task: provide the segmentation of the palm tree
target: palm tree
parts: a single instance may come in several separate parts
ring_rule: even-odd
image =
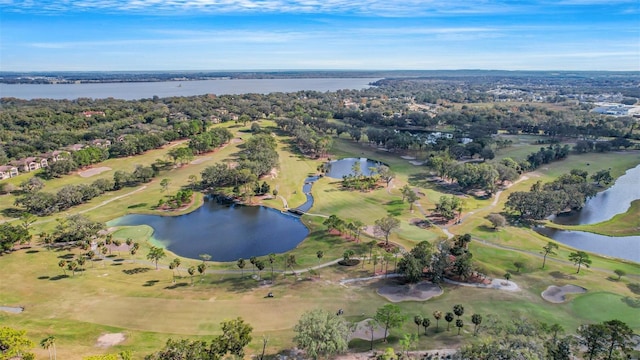
[[[427,335],[427,329],[430,325],[431,324],[430,320],[426,317],[425,316],[422,320],[422,325],[424,328],[425,335]]]
[[[195,274],[196,270],[197,269],[193,266],[190,266],[187,271],[188,271],[188,272],[190,276],[191,281],[191,285],[193,285],[193,275]]]
[[[543,247],[543,260],[542,269],[544,269],[547,255],[555,255],[554,249],[558,249],[558,245],[556,243],[549,241],[548,244]]]
[[[364,226],[364,223],[362,221],[358,220],[354,220],[352,223],[354,227],[354,230],[356,242],[359,242],[360,238],[360,234],[363,226]]]
[[[111,245],[113,241],[113,236],[112,234],[108,234],[105,239],[105,245],[108,245],[108,249],[110,256],[111,254]]]
[[[122,245],[122,241],[118,239],[117,239],[113,241],[113,245],[118,249],[118,256],[120,255],[119,251],[119,247]]]
[[[175,268],[175,263],[171,262],[169,265],[169,269],[172,270],[172,282],[175,283],[175,272],[173,271]]]
[[[274,275],[274,264],[276,260],[276,256],[274,253],[270,253],[268,256],[268,260],[271,266],[271,280],[273,283]]]
[[[289,266],[294,274],[295,274],[295,269],[294,271],[293,265],[297,264],[297,262],[296,258],[294,254],[289,254],[286,258],[286,264],[288,268]]]
[[[445,319],[447,322],[447,330],[448,332],[450,328],[450,324],[454,319],[454,314],[450,312],[447,312],[445,315]]]
[[[200,275],[203,276],[206,270],[207,265],[203,262],[197,266],[197,270]]]
[[[372,252],[374,247],[377,243],[377,241],[376,240],[372,240],[368,242],[367,241],[367,246],[368,246],[370,251],[369,256],[369,263],[371,263],[372,256]]]
[[[178,274],[178,276],[180,276],[179,269],[180,264],[181,266],[181,260],[179,258],[175,258],[172,262],[175,266],[175,268]]]
[[[40,341],[40,346],[43,348],[48,350],[49,354],[49,359],[56,359],[55,336],[48,336]],[[53,358],[52,355],[52,347],[53,349]]]
[[[456,304],[455,306],[454,304],[453,310],[454,314],[458,317],[458,320],[464,313],[464,307],[460,304]]]
[[[394,272],[397,272],[397,259],[400,252],[400,247],[396,246],[394,247],[393,247],[391,251],[394,256]]]
[[[414,322],[417,326],[418,330],[418,338],[420,334],[420,327],[422,326],[423,318],[421,315],[418,315],[414,316]]]
[[[472,322],[474,325],[474,336],[478,335],[477,334],[477,330],[478,326],[482,323],[482,316],[479,314],[473,314],[472,317]]]
[[[77,264],[81,267],[79,270],[85,270],[81,268],[85,263],[86,260],[84,256],[80,256],[76,259]]]
[[[67,265],[67,269],[71,271],[72,271],[72,276],[75,276],[75,270],[77,269],[78,263],[74,260],[75,261],[68,262]]]
[[[255,266],[257,267],[258,271],[258,279],[262,278],[261,277],[261,272],[264,268],[265,267],[265,263],[261,260],[259,259],[255,261]]]
[[[96,254],[95,253],[93,250],[91,250],[86,253],[86,257],[88,258],[92,265],[92,269],[94,266],[94,264],[93,259],[94,259]]]
[[[239,258],[237,261],[237,267],[241,269],[241,277],[243,277],[243,270],[246,264],[245,260],[243,258]]]
[[[66,272],[65,268],[67,264],[66,260],[60,260],[60,263],[59,261],[58,265],[63,271],[63,273],[66,277]]]
[[[436,333],[439,329],[439,321],[442,317],[442,312],[438,310],[437,310],[433,312],[433,315],[436,320]]]
[[[250,256],[250,262],[252,265],[253,271],[255,274],[255,268],[256,268],[255,264],[257,260],[257,257],[256,256],[252,256],[251,258]]]
[[[463,320],[461,319],[457,319],[456,322],[455,326],[458,328],[458,331],[457,335],[460,335],[461,328],[464,326]]]

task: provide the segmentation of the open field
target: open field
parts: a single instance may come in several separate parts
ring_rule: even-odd
[[[340,286],[341,279],[372,276],[373,264],[366,261],[352,267],[335,265],[310,272],[302,272],[320,263],[341,258],[345,249],[353,249],[358,257],[369,252],[365,244],[371,237],[363,235],[360,243],[326,232],[322,216],[305,215],[302,219],[310,229],[310,236],[291,252],[296,255],[299,277],[283,274],[282,256],[278,256],[275,266],[275,284],[257,281],[249,264],[242,275],[234,263],[208,263],[208,274],[189,277],[185,269],[201,261],[183,258],[173,283],[173,274],[166,266],[176,255],[168,254],[157,271],[144,257],[153,242],[151,228],[144,226],[119,228],[113,233],[116,239],[132,238],[142,244],[136,256],[114,252],[109,257],[85,264],[84,270],[72,276],[58,267],[59,259],[79,254],[80,250],[56,249],[49,251],[34,242],[31,247],[0,256],[3,278],[0,282],[0,306],[24,306],[25,312],[18,314],[0,312],[0,324],[26,330],[35,342],[49,335],[55,335],[59,358],[74,360],[93,354],[132,350],[136,359],[159,348],[169,337],[206,339],[218,333],[220,321],[240,316],[254,327],[253,340],[247,352],[254,355],[261,350],[261,335],[270,336],[268,354],[292,346],[293,327],[302,313],[319,306],[333,312],[342,307],[348,320],[356,322],[372,316],[377,308],[388,302],[376,292],[381,287],[395,284],[393,279],[382,279]],[[637,297],[629,288],[629,284],[640,282],[640,264],[592,256],[593,266],[576,274],[576,267],[566,260],[571,249],[561,246],[557,255],[548,256],[545,269],[541,269],[541,249],[549,240],[525,227],[507,227],[499,231],[492,230],[485,216],[492,212],[501,212],[509,192],[528,189],[536,180],[546,181],[574,167],[592,172],[611,167],[615,177],[640,161],[636,153],[611,154],[570,155],[567,160],[547,165],[503,192],[494,206],[493,199],[477,199],[466,195],[462,223],[448,228],[454,234],[472,233],[470,248],[479,269],[490,277],[500,278],[508,271],[521,290],[516,292],[443,285],[444,294],[425,301],[411,301],[397,303],[408,316],[423,315],[432,319],[428,337],[421,336],[418,348],[454,348],[473,339],[470,315],[476,313],[489,317],[515,318],[523,316],[549,323],[559,323],[570,332],[583,323],[619,318],[640,332],[640,323],[633,316],[638,310],[621,301],[625,296]],[[313,187],[315,204],[310,213],[327,216],[333,214],[348,220],[359,220],[368,225],[390,213],[401,220],[401,228],[389,240],[408,248],[423,240],[435,241],[447,237],[439,228],[421,229],[408,223],[412,218],[424,218],[417,206],[412,213],[402,200],[399,189],[407,182],[424,194],[417,202],[429,214],[443,190],[427,181],[428,168],[413,165],[396,154],[340,138],[335,141],[331,157],[361,156],[387,163],[397,175],[388,189],[383,187],[370,192],[343,191],[336,179],[322,178]],[[198,175],[206,166],[233,158],[242,142],[232,142],[223,148],[196,158],[208,160],[167,171],[143,187],[126,189],[103,196],[69,211],[65,215],[82,212],[93,220],[107,221],[128,213],[154,213],[153,207],[164,195],[158,182],[163,178],[171,179],[168,194],[187,184],[190,175]],[[316,172],[319,161],[302,158],[280,137],[278,177],[264,179],[294,207],[305,201],[301,189],[304,178]],[[445,331],[446,321],[440,321],[438,333],[431,313],[435,310],[451,311],[451,305],[460,303],[465,307],[465,327],[461,336]],[[570,294],[566,303],[552,305],[539,295],[550,285],[562,286],[572,284],[586,288],[586,294]],[[110,160],[95,166],[131,170],[137,164],[148,164],[166,154],[167,148],[148,152],[140,157]],[[73,175],[46,182],[45,191],[53,191],[67,184],[76,184],[114,175],[112,169],[86,179]],[[374,348],[381,350],[390,345],[397,347],[401,334],[416,332],[416,326],[409,320],[400,330],[392,330],[389,344],[376,343]],[[104,333],[123,333],[126,341],[111,348],[96,347],[97,339]],[[36,232],[52,228],[58,215],[39,219],[34,226]],[[0,196],[0,209],[12,207],[15,196]],[[355,350],[368,350],[369,341],[355,340],[350,343]],[[619,281],[610,280],[615,269],[622,269],[628,274]],[[243,140],[251,136],[236,125],[229,126]],[[282,209],[282,201],[276,199],[265,201],[265,205]],[[271,270],[268,264],[261,277],[271,280]],[[526,265],[518,272],[513,263],[517,261]],[[36,349],[38,357],[48,356],[44,349]],[[324,250],[324,259],[318,260],[315,253]],[[522,138],[524,146],[532,146],[529,138]],[[605,316],[593,308],[607,309]],[[264,298],[270,290],[276,298]]]

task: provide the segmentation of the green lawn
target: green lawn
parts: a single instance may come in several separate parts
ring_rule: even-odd
[[[343,286],[338,284],[339,279],[370,276],[374,265],[366,261],[354,267],[335,266],[301,274],[300,279],[276,273],[276,285],[266,286],[252,278],[253,273],[249,264],[241,278],[235,263],[207,263],[210,270],[235,270],[193,276],[194,287],[185,269],[201,262],[196,259],[183,259],[174,285],[172,272],[165,267],[176,255],[168,253],[157,272],[145,258],[150,246],[154,244],[149,226],[122,227],[113,234],[118,239],[130,238],[141,243],[141,249],[135,256],[115,253],[105,261],[89,262],[80,274],[64,276],[57,263],[63,258],[79,254],[79,250],[48,251],[34,244],[32,248],[0,256],[3,278],[0,282],[0,305],[26,307],[23,314],[0,313],[0,324],[28,330],[30,337],[36,342],[48,335],[55,335],[59,358],[74,360],[88,355],[129,349],[134,351],[136,359],[162,346],[167,338],[191,337],[205,339],[219,332],[218,324],[225,319],[241,316],[254,327],[254,338],[248,353],[259,354],[262,334],[270,336],[268,353],[292,346],[293,326],[304,311],[319,307],[332,311],[343,308],[347,319],[357,321],[372,316],[376,308],[388,302],[375,293],[380,281]],[[470,315],[474,313],[505,318],[525,316],[550,323],[559,322],[570,332],[582,323],[620,317],[636,330],[640,330],[640,323],[632,320],[637,309],[630,308],[620,299],[633,295],[627,285],[638,280],[633,274],[640,274],[640,265],[592,256],[593,267],[576,274],[574,265],[563,261],[572,249],[562,246],[556,255],[550,255],[544,270],[540,268],[542,259],[538,255],[548,240],[525,227],[507,227],[499,231],[491,229],[485,216],[492,212],[501,212],[509,192],[528,189],[536,180],[548,180],[572,168],[582,168],[591,171],[611,167],[613,174],[619,175],[639,161],[636,153],[612,154],[571,155],[567,160],[550,164],[528,175],[527,179],[504,191],[496,205],[491,206],[493,199],[481,200],[467,196],[463,223],[448,229],[455,234],[472,233],[476,239],[469,244],[477,266],[489,276],[502,277],[508,271],[522,290],[510,292],[445,285],[443,295],[425,302],[405,302],[398,304],[408,316],[419,315],[429,316],[434,310],[449,311],[454,303],[465,305],[465,330],[457,337],[454,330],[436,332],[433,318],[428,337],[420,336],[419,348],[452,348],[473,339]],[[360,242],[327,232],[322,223],[324,216],[335,214],[346,220],[359,220],[368,225],[390,213],[401,220],[401,227],[389,239],[409,248],[420,241],[442,239],[445,234],[437,228],[421,229],[410,224],[410,220],[423,217],[417,208],[410,212],[408,203],[403,203],[399,188],[409,183],[424,193],[417,202],[429,213],[443,192],[426,181],[427,169],[410,163],[396,154],[344,139],[334,142],[331,158],[361,156],[387,163],[397,175],[388,190],[382,187],[369,192],[343,191],[336,179],[322,178],[312,187],[316,205],[301,219],[310,229],[310,236],[291,252],[297,259],[296,271],[301,271],[319,263],[315,253],[322,249],[325,261],[340,258],[346,249],[353,249],[358,254],[369,253],[365,243],[373,238],[363,233]],[[55,218],[82,211],[93,220],[108,221],[130,212],[154,212],[153,207],[164,195],[158,182],[165,177],[171,180],[169,194],[188,183],[189,175],[198,175],[206,167],[218,161],[233,161],[242,142],[235,141],[223,148],[196,158],[197,162],[164,173],[137,192],[142,186],[108,194],[62,214],[41,219],[34,226],[34,232],[53,228]],[[279,145],[280,167],[276,176],[264,178],[293,207],[303,203],[302,184],[305,177],[316,172],[319,161],[301,158],[282,137]],[[549,285],[563,285],[568,283],[586,287],[589,293],[574,296],[567,304],[549,304],[539,294]],[[166,148],[148,152],[140,157],[110,160],[96,166],[108,166],[114,169],[131,169],[138,163],[149,164],[166,153]],[[101,333],[124,332],[128,340],[112,349],[99,349],[94,344]],[[47,182],[45,190],[52,191],[66,184],[92,181],[96,178],[112,176],[111,171],[88,179],[74,175]],[[389,344],[375,343],[379,351],[390,345],[399,350],[398,338],[403,334],[417,331],[411,320],[399,330],[392,330]],[[617,282],[609,280],[614,269],[621,269],[630,275]],[[15,198],[11,195],[0,198],[0,209],[11,207]],[[243,127],[231,126],[231,130],[245,140],[250,136]],[[265,205],[282,208],[282,200],[265,200]],[[368,349],[367,342],[355,341],[351,344],[358,349]],[[516,260],[526,266],[518,273],[513,264]],[[46,350],[36,349],[39,358],[47,358]],[[282,270],[282,258],[279,254],[275,268]],[[511,247],[517,251],[494,247],[490,243]],[[262,278],[271,278],[268,264]],[[264,298],[270,290],[277,296],[272,299]],[[600,315],[592,309],[606,309],[606,315]],[[196,209],[200,199],[186,211]],[[443,319],[440,330],[447,326]],[[521,142],[533,141],[522,137]]]

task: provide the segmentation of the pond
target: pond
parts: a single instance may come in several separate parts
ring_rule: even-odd
[[[263,256],[272,253],[282,253],[293,249],[307,237],[309,231],[299,218],[270,208],[259,206],[225,205],[219,203],[214,199],[206,198],[203,206],[188,214],[177,216],[142,215],[138,214],[129,215],[110,221],[107,226],[123,226],[150,225],[154,230],[153,238],[169,250],[180,256],[196,259],[202,254],[209,254],[214,261],[234,261],[240,258],[248,259],[253,256]]]
[[[634,168],[627,170],[625,174],[617,179],[614,185],[606,190],[599,193],[594,197],[588,200],[583,208],[579,211],[574,211],[566,215],[555,216],[550,219],[556,223],[569,225],[586,224],[592,224],[608,220],[617,214],[626,212],[629,208],[633,200],[640,199],[640,164]]]
[[[337,179],[341,179],[345,176],[350,175],[354,175],[353,171],[355,163],[359,164],[361,176],[362,175],[368,176],[372,174],[371,169],[376,168],[384,164],[371,160],[364,158],[345,158],[343,159],[330,161],[327,165],[328,169],[325,176]]]
[[[545,227],[539,227],[534,230],[557,241],[575,248],[592,252],[607,256],[630,260],[636,262],[640,262],[640,236],[615,237],[611,237],[587,232],[558,230]]]
[[[608,220],[617,214],[626,212],[629,208],[632,201],[640,198],[640,164],[634,168],[628,170],[624,175],[617,179],[613,186],[588,200],[582,210],[563,216],[551,217],[552,221],[563,224],[590,224]],[[640,262],[640,236],[612,237],[586,232],[558,230],[537,226],[536,231],[557,241],[581,250],[584,250],[604,255]]]

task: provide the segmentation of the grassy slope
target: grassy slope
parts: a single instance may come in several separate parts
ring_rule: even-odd
[[[370,315],[387,301],[375,294],[376,283],[344,287],[336,284],[337,279],[371,275],[372,263],[350,268],[336,267],[319,270],[320,277],[299,281],[280,277],[270,290],[276,294],[276,299],[263,299],[267,290],[249,277],[250,267],[246,268],[244,280],[237,274],[213,274],[195,278],[196,285],[192,288],[185,269],[200,262],[183,258],[178,286],[174,286],[169,269],[153,270],[151,265],[144,263],[150,232],[148,226],[120,229],[114,236],[144,242],[136,258],[140,263],[131,263],[129,256],[114,256],[125,261],[87,264],[85,274],[59,279],[58,259],[68,253],[39,249],[34,252],[22,251],[0,257],[0,266],[5,274],[0,284],[0,305],[25,306],[26,312],[18,315],[0,313],[0,323],[27,330],[35,342],[49,334],[56,335],[58,352],[62,358],[74,360],[90,354],[131,348],[138,357],[160,347],[167,338],[189,335],[206,337],[217,333],[219,321],[240,315],[254,326],[254,340],[249,353],[257,353],[260,349],[259,336],[268,332],[270,352],[291,345],[292,327],[303,312],[311,308],[322,307],[332,311],[342,307],[348,319],[356,321]],[[447,286],[443,295],[427,302],[409,302],[399,304],[408,315],[429,315],[435,310],[449,311],[453,303],[464,303],[467,324],[472,313],[518,316],[525,314],[549,322],[561,322],[569,331],[581,323],[601,320],[589,307],[594,304],[609,306],[612,316],[629,319],[629,308],[620,306],[619,296],[633,296],[626,286],[638,279],[625,277],[620,282],[607,280],[611,273],[599,269],[623,269],[629,274],[640,274],[640,265],[593,257],[594,267],[575,275],[575,266],[553,260],[566,259],[569,249],[562,247],[557,255],[548,260],[545,270],[538,269],[542,260],[533,254],[500,249],[474,241],[470,245],[476,261],[490,276],[500,276],[509,270],[523,290],[515,293]],[[367,225],[389,213],[399,216],[403,224],[399,232],[392,235],[392,240],[408,246],[422,240],[433,240],[444,235],[436,229],[424,230],[408,225],[408,219],[421,216],[417,210],[410,214],[406,203],[402,204],[398,189],[418,174],[426,174],[426,169],[412,165],[399,157],[364,145],[342,140],[335,143],[332,157],[363,156],[388,163],[398,175],[389,191],[382,188],[369,193],[344,192],[329,178],[321,179],[313,188],[316,204],[311,212],[325,215],[336,214],[346,219],[359,219]],[[512,227],[496,232],[489,228],[483,215],[501,210],[509,191],[528,188],[537,179],[547,180],[573,167],[587,168],[590,172],[609,167],[618,175],[637,162],[637,158],[612,154],[587,154],[549,165],[503,193],[497,205],[491,209],[484,209],[492,201],[469,198],[465,206],[465,213],[475,212],[461,224],[451,229],[455,233],[470,232],[481,239],[537,253],[548,240],[527,229]],[[170,193],[186,182],[190,174],[198,174],[204,167],[226,158],[238,151],[237,144],[232,144],[217,152],[200,157],[210,159],[201,164],[187,166],[164,174],[149,184],[145,190],[86,213],[94,219],[107,220],[131,211],[147,210],[161,198],[159,180],[166,176],[171,179]],[[364,246],[334,235],[327,235],[321,225],[322,217],[306,216],[302,219],[311,227],[310,237],[294,250],[299,264],[295,269],[303,269],[317,264],[316,250],[325,250],[325,260],[339,258],[346,247],[360,253],[367,250]],[[292,206],[304,201],[300,190],[302,179],[315,170],[316,162],[298,158],[285,144],[280,147],[281,163],[279,177],[267,180],[274,188],[276,184]],[[577,301],[558,305],[547,304],[539,295],[549,284],[576,284],[590,289],[586,295],[574,296]],[[420,348],[451,347],[472,337],[468,326],[459,338],[452,332],[433,333],[434,321],[428,338],[421,337]],[[125,331],[129,340],[114,349],[102,350],[93,345],[101,333]],[[132,167],[138,163],[149,163],[164,154],[166,149],[147,153],[145,158],[111,160],[111,168]],[[425,187],[419,203],[428,211],[441,195],[436,188]],[[403,332],[415,332],[415,325],[407,323],[401,331],[392,330],[391,344],[397,346],[397,337]],[[78,178],[71,176],[47,183],[48,191]],[[110,194],[72,211],[87,209],[119,194]],[[233,263],[209,265],[216,269],[237,269]],[[525,269],[516,274],[513,261],[525,262]],[[369,349],[365,342],[354,342],[357,348]],[[11,204],[12,200],[2,198],[0,206]],[[375,346],[381,350],[388,345],[379,343]],[[270,200],[275,207],[281,206],[281,202]],[[38,348],[39,355],[45,358],[46,352]],[[173,258],[172,254],[160,263],[166,263]],[[51,222],[35,225],[46,228]],[[640,324],[630,322],[637,331]],[[279,257],[277,267],[283,267]],[[268,266],[262,276],[268,276]],[[133,269],[148,269],[133,273]],[[440,329],[447,325],[441,320]]]

